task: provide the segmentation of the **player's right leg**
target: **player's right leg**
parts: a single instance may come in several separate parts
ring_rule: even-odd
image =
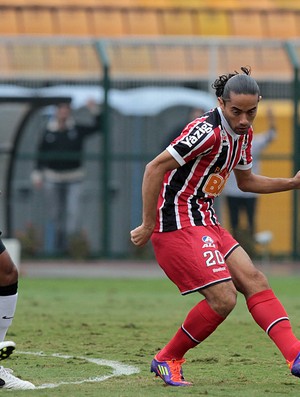
[[[6,249],[1,239],[0,240],[0,360],[8,358],[15,348],[15,343],[11,341],[5,341],[5,338],[7,331],[11,324],[15,313],[18,294],[17,292],[18,288],[18,270]],[[0,388],[15,389],[33,389],[34,385],[29,382],[20,379],[12,375],[12,370],[0,366]]]
[[[240,247],[231,253],[227,260],[228,266],[232,275],[233,280],[236,287],[245,297],[248,309],[256,323],[260,326],[273,341],[284,357],[293,375],[300,377],[300,340],[294,335],[287,312],[272,290],[265,275],[256,268],[244,250]]]

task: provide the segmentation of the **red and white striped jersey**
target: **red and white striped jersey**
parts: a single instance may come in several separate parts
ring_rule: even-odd
[[[157,213],[157,221],[155,231],[165,232],[179,229],[189,226],[219,225],[213,205],[214,198],[220,194],[223,189],[231,171],[235,168],[242,169],[248,169],[252,167],[251,147],[253,132],[252,126],[246,135],[238,135],[232,130],[224,117],[220,108],[215,108],[188,124],[177,138],[166,148],[180,165],[180,167],[166,173],[164,179],[158,202]]]

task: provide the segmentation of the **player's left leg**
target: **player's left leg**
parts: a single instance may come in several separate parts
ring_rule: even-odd
[[[293,375],[300,377],[300,360],[296,359],[300,351],[300,341],[293,333],[289,319],[285,309],[270,287],[266,277],[263,273],[256,269],[246,252],[240,247],[239,247],[231,253],[226,262],[231,274],[234,283],[237,290],[244,294],[249,311],[256,322],[267,334],[271,338],[283,355],[290,367]],[[296,370],[297,365],[299,368]]]
[[[18,270],[6,249],[1,239],[0,240],[0,360],[8,358],[15,348],[15,343],[11,341],[4,341],[7,331],[13,320],[16,308],[18,293]],[[13,375],[11,370],[7,369],[0,365],[0,388],[17,389],[34,389],[35,387],[32,383],[20,379]]]
[[[13,351],[15,347],[13,343],[7,346],[7,342],[3,343],[6,335],[7,331],[11,324],[15,313],[17,301],[18,293],[17,294],[18,286],[18,271],[15,265],[11,259],[3,243],[0,239],[0,359],[7,358]]]

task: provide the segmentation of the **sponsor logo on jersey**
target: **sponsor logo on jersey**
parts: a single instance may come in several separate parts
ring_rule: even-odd
[[[223,271],[226,271],[226,267],[220,267],[218,268],[214,268],[211,270],[215,273]]]
[[[197,143],[201,136],[203,134],[211,132],[213,128],[213,125],[204,121],[206,122],[201,123],[193,128],[193,132],[191,134],[186,136],[185,139],[182,140],[181,143],[185,144],[189,147],[191,147],[196,143]]]
[[[202,240],[204,243],[202,247],[203,248],[211,247],[215,247],[214,240],[209,236],[204,236],[203,235]]]

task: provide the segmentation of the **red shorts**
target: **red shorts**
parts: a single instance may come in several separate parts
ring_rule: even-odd
[[[193,226],[170,232],[155,232],[152,236],[152,242],[157,261],[171,281],[175,283],[179,289],[182,295],[197,291],[217,283],[231,280],[231,276],[226,264],[225,260],[230,254],[239,244],[226,230],[219,226]]]

